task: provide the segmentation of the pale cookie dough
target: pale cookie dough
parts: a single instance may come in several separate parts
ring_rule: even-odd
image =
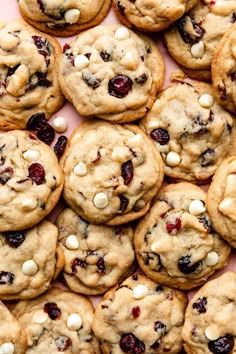
[[[160,191],[155,199],[155,203],[150,210],[138,224],[135,233],[134,241],[136,254],[139,265],[145,274],[155,281],[173,287],[185,290],[191,289],[204,283],[209,276],[226,265],[230,251],[230,247],[213,229],[211,225],[211,221],[207,212],[205,202],[206,198],[206,194],[199,186],[184,182],[185,183],[171,184],[165,187]]]
[[[227,29],[228,29],[232,26],[236,19],[236,0],[223,1],[219,0],[212,1],[206,0],[202,0],[197,3],[197,5],[174,24],[170,28],[165,31],[164,35],[167,48],[170,54],[183,68],[183,70],[187,69],[187,73],[190,77],[197,78],[201,80],[210,80],[211,76],[211,64],[213,55],[217,45]]]
[[[72,291],[88,295],[95,295],[103,293],[111,287],[115,285],[123,279],[126,275],[131,273],[132,265],[134,261],[133,232],[132,228],[128,226],[111,227],[102,225],[94,225],[87,222],[82,218],[71,210],[67,208],[60,213],[56,222],[59,232],[59,245],[62,247],[65,259],[65,264],[63,274],[67,284]]]
[[[60,60],[60,65],[59,78],[62,90],[68,100],[72,102],[76,109],[81,115],[88,116],[95,115],[106,120],[113,122],[128,122],[144,116],[146,112],[152,105],[157,92],[163,84],[165,72],[164,62],[160,52],[156,44],[147,37],[136,34],[126,27],[116,24],[117,25],[99,26],[81,33],[78,37],[68,44],[64,44],[64,52]]]
[[[152,32],[153,31],[159,31],[168,27],[172,23],[181,17],[184,13],[188,11],[196,4],[198,0],[173,0],[169,1],[157,0],[113,0],[112,4],[115,12],[117,16],[126,26],[130,27],[134,26],[139,29]]]
[[[114,353],[117,354],[128,353],[137,354],[146,353],[151,354],[167,352],[171,354],[179,353],[182,347],[182,341],[181,332],[184,320],[184,314],[187,302],[186,296],[183,292],[159,285],[143,275],[139,274],[134,274],[121,284],[115,287],[106,293],[96,309],[93,324],[93,328],[94,332],[101,344],[101,348],[104,354]]]
[[[141,129],[134,125],[123,125],[113,124],[99,120],[90,120],[79,125],[72,134],[69,139],[64,153],[60,161],[65,180],[63,195],[66,202],[75,212],[91,223],[97,224],[120,225],[135,219],[145,214],[149,208],[151,200],[157,192],[163,181],[163,164],[160,155],[150,140],[146,136]]]
[[[75,35],[88,28],[98,25],[106,16],[110,8],[111,0],[34,0],[19,0],[19,7],[22,17],[33,26],[44,32],[63,37]]]
[[[29,301],[20,301],[13,310],[14,314],[27,334],[28,347],[24,354],[40,354],[44,353],[51,354],[62,352],[66,354],[100,354],[99,345],[91,329],[94,312],[93,306],[89,300],[81,295],[75,294],[71,292],[61,290],[53,287],[51,290],[36,299]]]
[[[189,303],[186,311],[184,327],[182,333],[185,351],[189,354],[221,354],[236,354],[236,313],[235,309],[236,303],[236,295],[235,291],[236,277],[236,272],[227,272],[218,278],[208,282],[196,293]]]
[[[227,109],[236,115],[236,24],[234,24],[225,34],[218,45],[213,57],[212,66],[212,80],[214,92],[215,96],[219,102],[221,104]]]
[[[209,189],[207,193],[207,206],[214,228],[220,233],[222,237],[230,243],[232,247],[236,248],[236,157],[231,157],[224,160],[217,170],[210,185]]]
[[[57,159],[53,151],[44,143],[38,140],[36,136],[26,131],[15,130],[13,131],[0,133],[0,232],[25,229],[35,225],[51,212],[59,199],[63,186],[63,175]]]
[[[165,89],[157,98],[152,108],[140,122],[140,126],[155,143],[157,150],[161,153],[165,166],[165,175],[175,180],[178,179],[196,183],[204,183],[214,174],[217,167],[223,159],[230,151],[232,142],[235,138],[232,137],[233,120],[231,115],[218,104],[214,98],[212,88],[209,84],[198,82],[183,82]]]
[[[58,78],[58,65],[57,61],[61,51],[59,43],[53,38],[39,32],[21,20],[13,20],[4,21],[0,20],[0,130],[20,129],[24,129],[31,116],[39,112],[44,113],[48,120],[62,105],[64,101],[59,85]]]

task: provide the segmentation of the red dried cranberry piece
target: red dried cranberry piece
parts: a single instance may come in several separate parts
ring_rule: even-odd
[[[86,84],[94,89],[98,88],[101,84],[101,80],[94,75],[91,74],[86,72],[87,73],[82,73],[82,77]]]
[[[224,336],[212,341],[209,341],[208,346],[208,348],[212,353],[217,354],[231,354],[233,350],[234,346],[234,340],[232,336],[228,334],[225,336]]]
[[[13,169],[10,167],[8,167],[6,168],[0,172],[0,184],[5,185],[9,179],[11,179],[13,175]]]
[[[181,220],[180,218],[176,218],[175,222],[173,223],[166,222],[166,231],[171,234],[173,231],[178,232],[181,228],[182,225]]]
[[[207,298],[205,297],[201,297],[203,298],[198,298],[196,302],[194,303],[193,303],[192,307],[193,309],[197,309],[198,313],[206,313],[206,311],[207,311],[205,306],[207,305]]]
[[[125,75],[118,75],[113,78],[114,79],[109,80],[108,86],[108,90],[109,94],[113,96],[118,98],[122,98],[126,96],[132,88],[133,81],[127,76]]]
[[[132,308],[132,313],[133,319],[135,319],[139,317],[140,315],[140,311],[141,313],[140,308],[141,307],[137,306]]]
[[[169,134],[167,130],[162,128],[156,128],[158,129],[154,129],[150,134],[150,137],[155,141],[159,143],[161,145],[165,145],[169,143],[170,138]]]
[[[33,86],[29,87],[30,89],[33,88],[38,85],[38,86],[42,87],[46,87],[47,88],[52,86],[52,82],[47,79],[47,73],[37,72],[34,74],[37,76],[38,80],[36,85],[31,85]]]
[[[127,185],[132,181],[133,177],[133,164],[131,160],[128,161],[122,164],[121,171],[121,176],[122,176],[124,180],[124,184]]]
[[[4,271],[0,271],[0,285],[7,284],[12,284],[14,280],[14,276],[15,277],[13,273]]]
[[[156,321],[154,324],[154,329],[157,333],[158,331],[163,337],[166,333],[166,325],[165,325],[161,322],[160,321]]]
[[[210,233],[212,233],[214,231],[211,225],[210,226],[210,221],[205,218],[207,217],[198,217],[199,222],[202,223],[206,230]]]
[[[129,203],[129,201],[125,196],[121,195],[119,195],[120,203],[119,212],[123,213],[126,209]]]
[[[11,247],[17,248],[23,243],[25,239],[25,235],[24,231],[12,231],[8,232],[5,232],[4,235],[7,242]]]
[[[62,135],[62,136],[59,137],[55,145],[54,146],[54,151],[57,157],[60,158],[63,154],[65,150],[67,142],[67,137]]]
[[[38,185],[45,183],[45,171],[42,165],[38,163],[34,163],[30,165],[28,169],[29,175],[28,177],[34,182]]]
[[[132,333],[122,334],[120,341],[120,349],[126,353],[131,353],[135,354],[144,353],[145,351],[145,344],[141,341],[134,335]]]
[[[55,137],[55,132],[53,128],[50,124],[46,123],[38,132],[38,135],[37,135],[39,139],[48,145],[50,145],[54,139]]]
[[[101,258],[97,261],[96,265],[98,269],[97,272],[100,273],[105,273],[106,269],[105,271],[105,263],[103,258]]]
[[[65,43],[63,47],[63,53],[64,53],[71,48],[69,44],[67,43]]]
[[[57,306],[57,304],[53,302],[49,302],[51,303],[46,303],[44,306],[44,312],[48,313],[49,317],[53,320],[55,320],[61,316],[61,311]]]
[[[34,41],[34,43],[37,48],[39,54],[44,56],[45,60],[48,66],[49,62],[49,58],[48,58],[50,55],[50,50],[49,43],[47,39],[36,35],[35,35],[31,37]]]
[[[80,258],[75,258],[72,262],[71,266],[72,270],[72,274],[76,274],[77,272],[77,267],[85,268],[87,267],[87,263],[85,261],[78,259]]]
[[[39,130],[43,128],[46,123],[46,118],[45,113],[41,112],[39,113],[37,113],[31,116],[27,123],[26,128],[28,130]]]
[[[60,336],[55,339],[55,342],[59,352],[63,352],[69,348],[72,344],[72,343],[71,339],[65,336]]]
[[[111,60],[111,56],[110,53],[105,50],[102,50],[100,53],[100,55],[104,62],[107,62]]]
[[[205,31],[193,18],[187,15],[186,15],[176,22],[178,30],[184,42],[187,43],[192,44],[197,42],[203,35]],[[189,21],[188,20],[190,19],[192,26],[191,30],[189,32],[186,30],[186,26]]]
[[[159,348],[161,343],[160,339],[158,339],[152,344],[151,344],[150,348],[154,350],[160,349]]]
[[[191,264],[191,256],[189,256],[187,255],[180,258],[178,262],[178,267],[181,272],[185,274],[190,274],[194,272],[199,268],[201,267],[201,263],[200,261],[193,264]]]

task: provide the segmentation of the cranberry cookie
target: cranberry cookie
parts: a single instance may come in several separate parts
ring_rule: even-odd
[[[134,239],[137,258],[139,264],[144,273],[154,280],[163,284],[179,288],[185,290],[193,288],[205,282],[207,278],[217,270],[222,268],[226,265],[230,251],[229,245],[213,230],[210,219],[205,206],[206,193],[199,187],[186,182],[177,184],[171,184],[163,188],[157,195],[155,204],[151,208],[147,215],[141,220],[137,226]]]
[[[13,131],[0,133],[0,232],[25,229],[35,225],[45,217],[55,206],[60,196],[63,186],[63,177],[62,172],[55,154],[46,144],[38,140],[36,136],[26,131],[16,130]]]
[[[70,137],[67,144],[64,154],[60,160],[60,164],[64,173],[65,181],[63,193],[64,198],[67,203],[76,213],[92,223],[97,224],[120,225],[135,219],[145,214],[149,208],[151,200],[155,195],[162,183],[163,177],[163,164],[160,155],[152,143],[146,136],[141,129],[134,125],[123,125],[113,124],[99,120],[90,120],[81,124]]]
[[[132,121],[145,115],[146,111],[151,107],[157,92],[163,84],[165,71],[163,59],[155,43],[148,38],[137,34],[123,26],[116,24],[117,25],[99,26],[81,33],[77,38],[70,43],[64,45],[64,54],[61,56],[59,77],[62,89],[68,100],[72,102],[76,109],[81,115],[88,116],[94,115],[113,122],[125,122]]]
[[[196,78],[202,80],[211,79],[211,65],[212,59],[215,49],[226,30],[230,28],[235,21],[236,0],[223,1],[219,0],[212,1],[206,0],[198,1],[197,5],[174,24],[173,26],[166,30],[164,35],[167,48],[171,56],[180,64],[190,77]]]
[[[19,8],[22,15],[25,20],[35,27],[44,32],[52,34],[56,36],[72,36],[79,33],[81,31],[99,24],[106,16],[110,8],[111,0],[85,0],[87,1],[78,0],[19,0]]]
[[[60,352],[71,354],[75,354],[79,353],[83,354],[87,353],[100,354],[99,346],[91,327],[94,314],[94,310],[90,300],[80,295],[54,288],[43,295],[31,301],[21,301],[13,308],[13,313],[16,317],[27,334],[28,344],[25,354],[41,354],[43,353],[52,354]]]
[[[39,32],[21,20],[0,21],[0,100],[0,130],[20,129],[24,129],[29,118],[34,114],[40,112],[45,113],[47,119],[62,106],[64,100],[59,87],[57,64],[57,58],[61,52],[60,44],[53,38]]]
[[[179,179],[197,183],[204,183],[214,174],[217,167],[230,150],[233,139],[231,132],[233,125],[233,120],[230,114],[217,103],[213,96],[213,91],[211,86],[205,83],[197,82],[186,83],[188,82],[166,88],[157,98],[152,108],[140,122],[140,126],[155,143],[157,150],[161,153],[165,166],[165,174],[173,179]]]
[[[232,354],[236,352],[236,346],[235,341],[236,333],[235,328],[236,324],[235,309],[236,298],[235,293],[236,273],[232,272],[227,272],[216,279],[208,282],[196,293],[188,305],[182,334],[184,341],[184,347],[187,353],[191,354],[200,353],[208,354],[215,353]]]
[[[95,334],[101,343],[101,348],[104,354],[115,353],[119,354],[124,353],[146,353],[151,354],[168,352],[169,354],[179,353],[182,347],[182,341],[181,332],[184,320],[184,316],[187,300],[183,292],[159,285],[143,275],[135,274],[123,282],[112,289],[105,294],[103,299],[96,308],[93,324],[93,329]]]
[[[113,7],[115,12],[117,16],[126,26],[130,27],[134,26],[138,29],[148,31],[159,31],[168,27],[172,23],[181,17],[184,13],[188,11],[196,4],[198,0],[172,0],[167,2],[160,0],[142,0],[138,1],[122,0],[113,0]]]
[[[65,260],[65,264],[63,274],[67,284],[71,290],[80,293],[90,295],[95,295],[103,293],[116,284],[129,273],[131,273],[132,265],[134,261],[133,232],[132,228],[127,226],[117,227],[112,227],[101,225],[96,225],[90,224],[70,209],[65,209],[59,216],[56,223],[59,231],[59,243],[63,250]]]

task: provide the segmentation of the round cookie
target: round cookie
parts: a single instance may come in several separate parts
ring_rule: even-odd
[[[168,29],[165,31],[164,36],[167,48],[170,54],[183,68],[183,70],[187,69],[187,74],[191,77],[203,80],[211,78],[211,64],[213,55],[216,47],[226,30],[232,26],[235,21],[236,0],[224,1],[219,0],[213,1],[205,0],[201,0],[192,9]]]
[[[68,208],[60,213],[56,222],[59,232],[59,244],[63,250],[65,260],[65,264],[63,274],[67,284],[72,291],[88,295],[95,295],[103,293],[111,287],[121,281],[132,269],[132,265],[134,261],[133,232],[132,228],[128,226],[116,227],[112,227],[101,225],[96,225],[90,224],[70,209]]]
[[[184,13],[188,11],[196,4],[198,0],[174,0],[168,1],[168,3],[161,0],[141,0],[137,1],[123,0],[113,0],[112,4],[115,12],[117,16],[126,26],[130,27],[134,26],[139,29],[152,32],[153,31],[159,31],[168,27],[172,23],[181,17]]]
[[[21,301],[13,308],[13,313],[16,317],[27,334],[28,346],[24,354],[41,354],[43,353],[52,354],[60,352],[74,354],[80,353],[83,354],[87,353],[100,354],[99,345],[91,329],[94,312],[93,306],[89,300],[81,295],[75,294],[71,292],[61,290],[57,288],[53,288],[36,299],[29,301]]]
[[[159,285],[155,283],[144,275],[139,274],[135,274],[125,280],[122,284],[118,285],[106,293],[96,309],[93,324],[93,328],[94,332],[101,344],[101,349],[104,354],[113,353],[121,354],[122,353],[146,353],[153,354],[157,352],[162,353],[167,352],[171,354],[179,353],[182,347],[182,341],[181,332],[184,320],[184,314],[187,302],[186,296],[183,292]]]
[[[0,122],[0,130],[20,129],[24,129],[31,116],[39,112],[44,113],[48,120],[62,105],[64,101],[59,85],[58,76],[58,67],[57,58],[61,52],[61,48],[58,42],[53,38],[39,32],[21,20],[15,20],[0,21]]]
[[[64,44],[64,52],[60,60],[60,65],[59,78],[62,90],[67,98],[81,115],[86,116],[94,115],[109,121],[122,123],[132,121],[145,115],[146,111],[152,106],[156,93],[162,86],[164,79],[165,71],[164,62],[160,52],[155,43],[148,38],[138,35],[126,27],[116,24],[117,25],[99,26],[81,33],[78,37],[68,44]]]
[[[147,114],[140,122],[140,126],[155,143],[157,150],[161,153],[165,166],[165,175],[175,180],[177,179],[184,180],[195,183],[204,183],[214,174],[217,167],[226,155],[230,151],[233,138],[231,133],[233,125],[233,120],[230,114],[219,105],[213,97],[213,92],[212,87],[208,84],[200,82],[184,82],[176,85],[168,87],[160,93],[151,109]]]
[[[63,175],[54,152],[44,143],[37,139],[35,135],[26,131],[15,130],[13,131],[0,133],[0,232],[26,229],[35,225],[51,212],[55,206],[60,196],[63,186]]]
[[[186,311],[184,327],[182,333],[185,351],[189,354],[201,353],[208,354],[215,353],[232,354],[236,352],[236,348],[235,339],[236,335],[235,326],[236,325],[235,310],[236,298],[235,293],[236,273],[232,272],[227,272],[218,278],[208,282],[196,293],[189,303]]]
[[[99,120],[91,120],[81,123],[70,137],[63,155],[60,162],[64,175],[65,181],[63,193],[64,198],[68,205],[78,214],[90,222],[96,224],[119,225],[138,218],[146,213],[150,206],[151,199],[154,197],[162,183],[163,177],[163,164],[160,155],[153,145],[140,128],[134,125],[123,125],[113,124]]]
[[[236,23],[225,33],[218,45],[213,57],[212,66],[212,80],[214,92],[215,96],[220,104],[233,113],[236,113],[236,87],[235,83],[236,77]]]
[[[134,241],[136,254],[139,265],[145,274],[155,281],[170,286],[185,290],[191,289],[204,283],[209,276],[226,265],[230,251],[230,247],[212,228],[210,219],[205,206],[206,194],[199,186],[184,182],[183,183],[171,184],[163,188],[158,194],[153,205],[150,210],[138,224],[135,232]]]
[[[88,0],[84,1],[80,0],[30,0],[19,0],[19,7],[22,17],[33,26],[44,32],[57,36],[61,36],[63,37],[76,35],[81,31],[97,25],[106,17],[111,5],[111,0]]]

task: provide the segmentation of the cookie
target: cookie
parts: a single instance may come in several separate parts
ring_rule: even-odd
[[[125,125],[113,124],[100,120],[90,120],[79,125],[69,138],[64,154],[60,160],[60,164],[64,173],[65,181],[63,195],[66,202],[78,215],[90,222],[96,224],[119,225],[138,218],[146,213],[150,206],[151,199],[154,197],[162,183],[163,177],[163,164],[160,155],[146,135],[135,125]]]
[[[161,153],[165,166],[165,175],[175,180],[184,180],[195,183],[205,183],[215,172],[217,167],[230,150],[233,139],[231,135],[233,124],[232,116],[217,103],[213,96],[213,92],[212,87],[208,84],[200,82],[184,82],[173,86],[167,87],[157,98],[152,108],[140,122],[140,126],[155,143],[157,150]]]
[[[45,113],[47,120],[62,106],[64,100],[59,86],[57,58],[61,52],[61,48],[58,42],[53,38],[39,32],[21,20],[0,20],[0,98],[0,130],[20,129],[24,129],[31,116],[39,112]]]
[[[191,289],[204,283],[209,276],[226,265],[230,251],[230,247],[212,228],[210,219],[205,206],[206,194],[200,187],[186,182],[171,184],[161,189],[157,196],[153,205],[150,210],[138,224],[135,233],[134,240],[137,259],[140,266],[145,274],[155,281],[165,285],[185,290]]]
[[[82,354],[89,353],[100,354],[99,346],[91,328],[94,312],[93,306],[89,300],[81,295],[75,294],[71,292],[61,290],[57,288],[53,288],[36,299],[29,301],[20,301],[13,310],[14,314],[27,334],[28,344],[26,354],[32,353],[37,354],[47,353],[52,354],[60,352],[74,354],[80,353]]]
[[[218,0],[215,1],[201,0],[194,7],[173,25],[165,31],[164,36],[167,48],[170,54],[183,68],[187,68],[187,72],[190,77],[192,77],[191,70],[193,74],[193,77],[202,80],[211,78],[211,64],[213,55],[216,47],[226,30],[230,28],[235,21],[236,0],[232,0],[225,2]],[[209,71],[208,75],[206,75],[206,71]]]
[[[37,139],[35,135],[26,131],[15,130],[13,131],[0,133],[0,232],[25,229],[35,225],[51,212],[55,206],[60,196],[63,186],[63,175],[56,156],[49,146]]]
[[[153,31],[158,31],[162,30],[166,28],[172,23],[181,17],[184,13],[188,11],[196,4],[198,0],[172,0],[167,3],[160,0],[153,1],[147,0],[142,0],[137,2],[128,0],[113,0],[112,4],[115,12],[117,16],[126,26],[130,27],[134,26],[139,29],[152,32]]]
[[[65,37],[75,35],[84,30],[98,25],[107,15],[111,5],[111,0],[91,0],[81,1],[73,0],[68,1],[58,0],[54,1],[50,0],[19,0],[19,7],[22,17],[33,26],[44,32],[57,36]]]
[[[187,353],[191,354],[200,353],[208,354],[215,353],[213,354],[221,353],[228,354],[235,353],[236,348],[235,341],[235,326],[236,322],[235,317],[235,308],[236,298],[235,294],[236,272],[227,272],[218,278],[208,282],[196,293],[189,303],[186,312],[185,321],[182,334],[184,341],[184,347]]]
[[[225,33],[218,45],[213,57],[212,66],[212,79],[214,94],[220,104],[233,113],[236,113],[236,90],[235,86],[236,74],[236,23]]]
[[[167,352],[172,354],[179,353],[182,347],[182,341],[181,332],[184,320],[184,314],[187,301],[185,294],[181,291],[162,286],[154,282],[145,276],[140,274],[134,274],[119,285],[107,292],[102,300],[97,306],[93,323],[93,328],[94,332],[101,344],[101,349],[104,354],[113,353],[146,353],[153,354],[157,352],[162,353]]]
[[[63,275],[68,286],[72,291],[88,295],[95,295],[103,293],[111,287],[115,285],[129,273],[131,273],[132,265],[134,261],[133,232],[132,228],[128,226],[116,227],[112,227],[101,225],[96,225],[90,224],[70,209],[68,208],[60,213],[56,222],[59,232],[59,244],[63,250],[65,261]]]
[[[151,107],[157,92],[163,84],[165,71],[163,59],[160,52],[155,43],[148,38],[137,34],[123,26],[116,24],[117,25],[99,26],[81,33],[78,37],[68,44],[64,44],[64,52],[60,60],[60,66],[59,77],[62,90],[67,98],[81,115],[86,116],[94,115],[109,121],[122,123],[132,121],[145,115],[146,111]]]

